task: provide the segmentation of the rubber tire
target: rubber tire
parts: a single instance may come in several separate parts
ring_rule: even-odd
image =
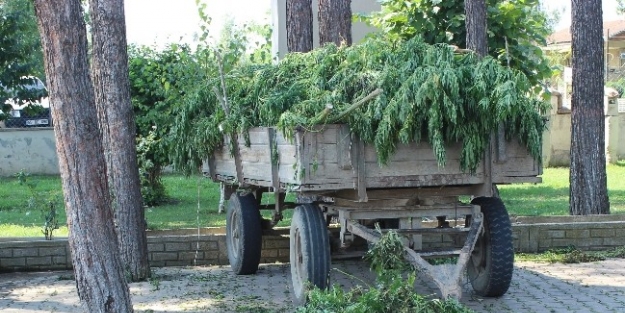
[[[253,194],[248,194],[244,196],[237,194],[233,194],[230,198],[227,211],[226,230],[226,243],[229,262],[233,271],[237,275],[245,275],[254,274],[257,272],[261,257],[262,239],[261,216],[258,204]]]
[[[321,289],[327,288],[330,265],[330,243],[325,219],[320,209],[314,205],[308,204],[304,204],[296,207],[293,214],[290,230],[290,258],[293,302],[297,305],[302,305],[306,303],[309,289],[310,286],[315,286]]]
[[[476,294],[485,297],[499,297],[505,294],[509,288],[512,278],[514,267],[513,263],[514,257],[511,223],[504,204],[499,198],[491,197],[479,197],[472,200],[472,204],[479,205],[484,216],[483,233],[478,239],[467,266],[467,273],[470,281]]]

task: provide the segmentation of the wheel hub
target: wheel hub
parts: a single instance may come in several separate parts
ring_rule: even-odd
[[[230,223],[231,227],[231,238],[230,245],[232,246],[231,253],[235,256],[233,257],[238,258],[238,254],[240,242],[240,232],[237,221],[238,219],[238,214],[234,213],[231,217]]]

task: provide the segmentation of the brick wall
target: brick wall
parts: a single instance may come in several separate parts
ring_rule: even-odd
[[[515,251],[522,252],[540,252],[552,249],[563,248],[572,245],[583,250],[598,250],[622,246],[625,246],[625,222],[621,221],[611,221],[595,223],[591,222],[569,223],[551,223],[519,225],[513,225],[513,230],[515,237],[514,243]]]
[[[0,272],[7,271],[36,270],[52,270],[67,269],[71,268],[71,258],[68,243],[66,239],[58,239],[49,241],[44,240],[30,241],[0,241]]]
[[[595,250],[625,246],[625,221],[620,217],[602,218],[594,222],[592,217],[580,220],[579,216],[559,219],[557,223],[548,223],[544,221],[555,220],[547,218],[531,224],[515,222],[513,226],[514,247],[516,252],[541,252],[549,249],[573,246],[586,250]],[[150,264],[155,267],[170,266],[205,265],[228,265],[225,237],[222,230],[204,229],[198,237],[197,230],[184,230],[172,232],[151,232],[148,236],[148,245]],[[0,242],[0,272],[17,271],[71,269],[71,261],[67,239],[10,241],[6,238]],[[289,262],[289,248],[288,229],[266,232],[263,237],[261,263]],[[439,246],[452,246],[454,241],[447,235],[423,235],[423,248]]]
[[[223,232],[219,232],[209,229],[204,229],[201,234],[197,235],[197,230],[192,230],[168,232],[149,232],[148,239],[148,250],[150,265],[155,267],[172,266],[205,265],[224,265],[228,264],[225,236]],[[49,241],[28,239],[10,241],[6,238],[0,241],[0,272],[21,271],[54,270],[71,269],[71,260],[68,242],[66,238],[60,238]],[[268,231],[263,237],[261,263],[289,262],[289,247],[288,230]]]

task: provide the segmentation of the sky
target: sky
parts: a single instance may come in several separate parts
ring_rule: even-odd
[[[181,38],[185,42],[189,43],[194,41],[200,31],[200,20],[195,0],[125,0],[125,6],[128,42],[143,45],[162,45],[169,42],[179,42]],[[234,18],[236,22],[241,23],[252,21],[270,23],[270,0],[202,0],[207,6],[207,14],[212,17],[211,27],[209,32],[217,36],[227,16]]]
[[[556,30],[560,30],[569,27],[571,23],[571,0],[543,0],[545,7],[549,10],[557,10],[561,13],[560,20],[556,27],[555,26]],[[603,15],[604,21],[611,21],[621,19],[623,18],[617,14],[616,10],[617,4],[617,0],[603,0],[602,3]],[[586,0],[589,1],[596,1],[594,0]]]
[[[200,21],[197,11],[195,0],[126,0],[125,5],[128,43],[162,46],[166,43],[183,41],[191,44],[198,35]],[[270,16],[271,0],[200,0],[207,4],[207,12],[213,19],[211,25],[210,32],[218,36],[220,28],[227,16],[232,16],[239,23],[251,21],[270,23]],[[569,27],[571,20],[570,12],[571,0],[543,0],[546,7],[550,10],[558,10],[562,12],[560,20],[556,27],[557,30]],[[616,0],[603,0],[604,21],[615,20],[621,18],[616,13]]]

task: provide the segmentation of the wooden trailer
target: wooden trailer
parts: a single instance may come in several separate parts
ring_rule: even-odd
[[[473,175],[460,170],[461,143],[446,146],[446,165],[440,168],[428,143],[398,144],[396,151],[386,165],[380,165],[373,145],[363,143],[349,129],[348,125],[319,125],[313,130],[297,129],[290,141],[274,128],[251,128],[247,134],[232,138],[226,136],[223,148],[215,152],[205,165],[205,171],[213,180],[226,184],[226,198],[230,199],[227,214],[227,243],[229,260],[235,274],[252,274],[257,271],[261,253],[261,239],[263,227],[271,227],[280,220],[285,209],[294,208],[290,232],[290,258],[294,301],[302,303],[306,300],[309,283],[324,289],[327,285],[331,259],[330,238],[327,228],[331,220],[340,223],[340,244],[346,247],[358,236],[372,242],[379,240],[379,233],[370,228],[372,221],[378,221],[404,236],[408,260],[436,282],[443,296],[461,297],[461,282],[465,269],[476,293],[483,296],[501,296],[507,291],[512,277],[514,256],[510,221],[504,205],[495,193],[497,184],[540,183],[541,166],[517,140],[506,141],[500,136],[494,135],[480,165]],[[460,242],[457,247],[424,249],[421,237],[431,233],[448,235]],[[456,265],[430,265],[426,258],[457,256]],[[273,209],[272,221],[262,221],[260,209]],[[438,220],[438,227],[421,227],[424,218]],[[262,206],[261,197],[268,194],[273,194],[274,204]],[[451,218],[464,220],[459,227],[449,227],[446,220]],[[284,202],[286,193],[297,194],[297,203]],[[470,196],[470,203],[459,202],[460,196]],[[239,144],[232,146],[229,140],[234,140]]]

